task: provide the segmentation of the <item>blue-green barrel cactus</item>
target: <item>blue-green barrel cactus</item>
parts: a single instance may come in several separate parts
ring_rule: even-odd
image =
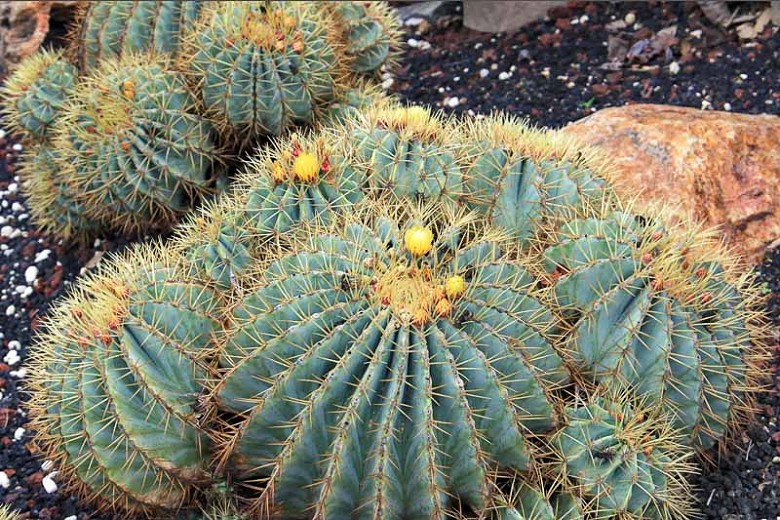
[[[393,66],[400,46],[401,35],[400,23],[393,9],[385,2],[341,1],[319,3],[327,15],[331,15],[343,34],[345,53],[351,58],[350,67],[352,71],[360,73],[374,73],[380,70],[383,65]]]
[[[63,105],[74,90],[77,80],[77,70],[62,57],[62,53],[45,50],[26,57],[7,79],[1,91],[3,123],[11,132],[20,134],[35,141],[42,141],[48,136],[50,128],[58,116]]]
[[[491,475],[495,465],[520,472],[533,465],[527,434],[547,431],[557,423],[550,390],[566,382],[569,377],[547,336],[555,317],[532,294],[533,279],[514,257],[512,244],[493,231],[483,229],[468,215],[454,214],[439,205],[413,211],[406,206],[364,204],[330,226],[308,226],[302,234],[309,239],[292,252],[270,250],[232,312],[231,324],[219,357],[224,374],[216,392],[219,407],[237,417],[225,425],[223,458],[237,479],[265,486],[256,506],[281,518],[298,518],[302,510],[328,518],[445,518],[455,496],[478,511],[490,504]]]
[[[160,519],[165,511],[188,507],[196,491],[210,482],[210,442],[203,423],[209,412],[205,396],[211,376],[208,354],[219,328],[223,303],[220,295],[192,278],[186,277],[179,258],[160,247],[145,246],[101,266],[98,273],[83,279],[69,297],[58,303],[44,323],[31,352],[32,411],[36,445],[57,465],[71,489],[98,504],[121,511],[145,512]]]
[[[685,476],[693,470],[686,461],[680,440],[666,421],[646,415],[644,411],[632,409],[628,396],[623,396],[620,404],[604,398],[596,398],[587,404],[566,408],[566,425],[552,437],[555,452],[560,459],[567,484],[583,497],[584,510],[588,512],[587,518],[610,519],[627,519],[675,520],[690,517],[692,497]]]
[[[137,53],[150,52],[165,55],[175,56],[179,50],[183,34],[195,24],[201,9],[207,2],[197,1],[169,0],[101,1],[81,3],[71,35],[71,47],[74,61],[83,73],[87,73],[104,59],[119,57],[127,53]]]
[[[67,240],[76,237],[86,239],[102,231],[100,222],[88,217],[87,209],[77,196],[77,190],[71,183],[72,179],[66,176],[60,166],[62,160],[56,157],[59,152],[46,143],[35,146],[27,146],[21,158],[19,174],[23,180],[22,191],[25,195],[33,223],[45,232]]]
[[[60,165],[87,211],[89,216],[109,227],[129,231],[166,227],[192,206],[196,199],[209,191],[212,162],[220,155],[213,142],[211,125],[197,112],[197,101],[180,75],[166,69],[164,62],[147,55],[128,55],[118,61],[108,60],[91,76],[83,80],[55,126],[55,134],[52,144],[57,149]]]
[[[518,480],[511,483],[509,492],[502,494],[498,494],[494,500],[494,507],[487,516],[492,520],[582,520],[586,518],[583,512],[584,501],[571,493],[563,492],[553,493],[551,497],[546,493],[541,492],[525,482]]]
[[[626,386],[667,410],[695,448],[703,451],[714,445],[749,406],[750,395],[757,389],[752,380],[754,369],[750,356],[761,354],[760,346],[752,347],[754,312],[751,307],[756,291],[729,272],[718,261],[696,262],[697,236],[665,231],[652,219],[628,213],[614,213],[602,219],[579,219],[568,222],[558,231],[558,242],[544,251],[543,260],[556,301],[572,324],[564,348],[586,377],[602,384]],[[718,259],[718,248],[702,248],[705,256]]]
[[[336,98],[343,80],[345,59],[338,51],[338,33],[331,20],[318,15],[321,11],[309,4],[294,2],[222,2],[210,2],[204,9],[200,21],[187,37],[186,50],[181,57],[181,68],[188,72],[197,87],[206,111],[216,122],[223,133],[243,144],[261,137],[280,134],[294,125],[314,123],[319,112]]]

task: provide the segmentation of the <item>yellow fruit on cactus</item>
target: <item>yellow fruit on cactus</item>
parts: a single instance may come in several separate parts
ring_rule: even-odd
[[[449,299],[455,299],[461,296],[465,292],[466,286],[466,282],[462,276],[457,275],[451,277],[446,280],[445,285],[445,290],[446,294]]]
[[[296,179],[302,182],[312,182],[317,179],[318,174],[320,170],[320,165],[319,160],[316,155],[310,153],[302,152],[296,158],[293,164],[293,172]]]
[[[423,256],[431,251],[433,240],[433,235],[430,229],[420,225],[414,225],[408,230],[406,232],[404,237],[406,249],[414,256]]]

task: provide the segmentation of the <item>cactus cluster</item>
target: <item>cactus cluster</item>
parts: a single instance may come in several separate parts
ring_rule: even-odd
[[[233,483],[239,508],[247,518],[594,519],[683,519],[695,517],[685,476],[692,470],[690,459],[722,440],[749,412],[763,355],[761,316],[753,311],[757,293],[711,236],[692,226],[662,224],[662,214],[637,213],[615,197],[596,158],[552,133],[532,130],[504,116],[463,124],[420,108],[391,105],[350,114],[339,126],[280,139],[248,161],[234,189],[194,214],[172,243],[115,260],[55,308],[35,349],[35,420],[42,449],[67,467],[88,497],[163,518],[209,501],[227,517],[237,514],[214,483],[224,477]],[[132,463],[116,471],[114,455],[133,452]]]
[[[183,214],[224,187],[230,163],[252,145],[300,126],[337,125],[357,108],[381,98],[370,72],[392,62],[399,39],[398,23],[387,6],[348,2],[324,5],[280,1],[229,2],[139,0],[131,1],[84,2],[71,32],[68,52],[42,52],[26,60],[10,78],[3,90],[5,119],[11,130],[35,141],[44,157],[37,161],[27,153],[23,169],[33,216],[41,228],[66,238],[87,238],[109,231],[131,233],[165,230]],[[357,11],[366,14],[360,23],[352,19]],[[55,199],[60,202],[47,206],[40,203]]]

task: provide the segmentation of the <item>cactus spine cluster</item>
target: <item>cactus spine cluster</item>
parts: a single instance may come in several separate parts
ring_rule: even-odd
[[[661,225],[659,215],[637,214],[616,198],[593,159],[553,134],[531,130],[508,118],[494,117],[461,125],[421,109],[392,105],[350,116],[341,126],[281,139],[248,163],[236,189],[193,216],[170,247],[116,261],[55,310],[38,345],[35,407],[40,441],[81,480],[86,494],[136,509],[175,508],[208,487],[210,474],[225,474],[236,484],[249,514],[280,519],[413,518],[687,519],[692,517],[684,474],[690,470],[687,458],[718,443],[749,411],[763,349],[761,317],[752,311],[756,292],[717,245],[697,228]],[[128,431],[141,423],[125,399],[181,425],[177,428]],[[103,440],[132,449],[140,465],[117,474]],[[76,445],[74,438],[110,422],[113,437]],[[90,399],[107,398],[94,410],[76,399],[84,386]],[[178,373],[180,386],[168,388],[167,369]],[[177,445],[163,459],[150,450]],[[213,410],[195,411],[199,395]]]
[[[74,67],[62,59],[61,53],[43,51],[26,58],[16,71],[7,80],[2,90],[3,106],[2,114],[4,122],[12,132],[26,134],[34,140],[40,141],[46,138],[53,123],[58,116],[62,107],[76,83],[77,71]]]

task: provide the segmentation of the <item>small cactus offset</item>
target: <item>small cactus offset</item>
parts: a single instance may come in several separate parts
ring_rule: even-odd
[[[222,134],[230,135],[239,143],[247,143],[259,137],[279,134],[294,125],[314,123],[317,114],[335,99],[344,80],[345,58],[339,49],[338,33],[331,21],[316,15],[321,12],[310,5],[293,2],[221,2],[205,5],[199,24],[193,27],[186,40],[186,51],[181,54],[181,68],[188,72],[197,86],[206,110],[216,122]]]
[[[210,376],[207,355],[219,326],[218,317],[223,302],[217,293],[184,276],[178,258],[159,247],[145,247],[104,266],[99,273],[84,280],[68,299],[58,305],[46,321],[33,354],[31,384],[35,393],[30,407],[34,417],[36,441],[49,458],[56,460],[78,492],[104,506],[135,511],[152,511],[186,506],[195,489],[209,481],[209,441],[200,421],[205,413],[203,395]]]
[[[2,89],[3,115],[4,124],[14,133],[20,133],[33,140],[40,141],[47,137],[51,126],[56,119],[63,105],[74,90],[77,79],[77,70],[62,57],[60,52],[42,51],[26,58],[10,76]]]
[[[348,518],[360,513],[375,518],[445,518],[454,496],[478,511],[489,504],[490,476],[495,465],[519,472],[532,466],[527,433],[548,431],[556,422],[549,391],[569,377],[545,334],[555,319],[531,294],[532,279],[513,258],[511,243],[467,216],[433,206],[417,211],[399,207],[381,211],[368,204],[327,227],[314,226],[307,229],[308,243],[291,253],[269,253],[256,283],[248,286],[232,312],[233,322],[220,356],[225,372],[216,394],[221,408],[246,416],[224,434],[224,458],[240,479],[263,481],[265,490],[257,501],[262,512],[274,512],[279,518],[297,518],[302,510],[328,518]]]
[[[197,114],[196,101],[179,74],[167,71],[161,60],[148,55],[128,55],[117,61],[105,61],[95,73],[82,81],[56,125],[53,145],[57,150],[60,164],[71,190],[79,196],[90,217],[110,227],[131,231],[165,226],[190,208],[194,198],[209,191],[209,171],[217,152],[213,143],[210,124]]]
[[[343,30],[346,47],[346,54],[351,58],[350,67],[354,72],[363,73],[375,73],[384,65],[393,68],[400,45],[401,33],[399,29],[400,24],[394,12],[386,2],[340,1],[324,2],[318,4],[325,9],[326,13],[334,17],[334,22]]]
[[[102,1],[98,2],[84,2],[81,6],[76,23],[71,32],[71,42],[73,58],[83,74],[98,66],[101,60],[108,58],[117,58],[127,53],[136,53],[151,52],[175,56],[179,49],[183,32],[188,31],[197,19],[201,8],[205,3],[200,1],[178,0]]]
[[[602,219],[572,220],[559,230],[559,242],[544,251],[543,261],[552,283],[556,301],[573,323],[564,348],[588,378],[609,385],[629,386],[637,393],[660,405],[673,415],[674,421],[697,450],[707,450],[726,434],[728,426],[749,410],[751,393],[755,391],[756,360],[764,356],[761,346],[751,347],[751,339],[760,339],[762,324],[751,308],[757,292],[744,280],[732,279],[719,261],[697,262],[696,257],[719,258],[718,248],[695,233],[668,232],[647,218],[625,213],[614,213]]]
[[[691,517],[691,493],[685,478],[693,469],[685,460],[683,445],[667,422],[633,409],[624,395],[621,404],[602,398],[597,398],[585,405],[566,408],[566,425],[551,438],[557,454],[561,458],[564,477],[570,480],[574,490],[583,496],[588,518],[607,519],[633,519],[674,520]]]
[[[23,179],[22,190],[26,196],[32,219],[41,230],[65,239],[76,237],[86,238],[102,230],[100,223],[87,216],[88,211],[76,196],[61,168],[62,158],[57,159],[58,150],[46,144],[30,146],[23,153],[19,175]]]

